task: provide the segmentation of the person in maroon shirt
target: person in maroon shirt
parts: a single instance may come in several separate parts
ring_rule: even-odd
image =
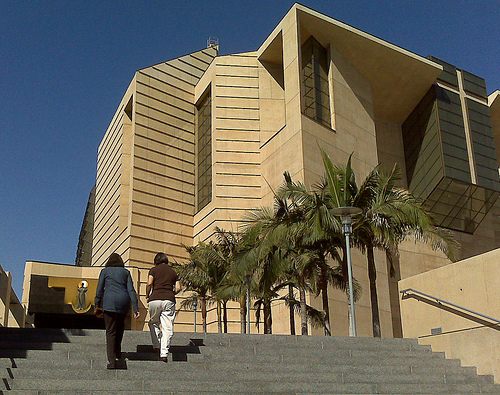
[[[173,335],[173,326],[176,312],[175,307],[175,296],[181,289],[177,274],[174,270],[168,263],[168,256],[161,252],[155,255],[154,262],[155,266],[149,271],[147,287],[146,292],[150,317],[149,324],[153,348],[160,351],[160,360],[164,362],[168,362],[168,353],[171,339]]]

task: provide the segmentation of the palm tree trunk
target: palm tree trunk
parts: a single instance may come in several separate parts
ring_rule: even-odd
[[[295,324],[294,307],[292,303],[293,298],[294,300],[293,290],[293,286],[289,284],[288,289],[288,296],[290,304],[289,309],[290,319],[289,317],[290,327],[290,333],[291,335],[295,335]]]
[[[223,322],[224,328],[223,326],[224,332],[225,333],[229,332],[228,331],[228,327],[227,310],[227,301],[223,301]]]
[[[201,295],[201,309],[202,317],[203,333],[206,334],[207,332],[207,315],[206,302],[206,298],[204,294],[202,297]]]
[[[263,305],[264,321],[264,333],[267,334],[272,334],[272,321],[271,304],[270,300],[265,300]]]
[[[325,315],[325,319],[324,326],[325,336],[331,336],[330,318],[329,311],[328,289],[327,272],[326,274],[327,268],[327,264],[323,257],[321,264],[320,271],[320,287],[322,298],[322,302],[323,310]]]
[[[368,273],[369,277],[370,290],[371,306],[372,317],[373,337],[381,337],[380,319],[379,316],[378,300],[376,284],[376,269],[374,255],[373,247],[370,243],[367,247]]]
[[[240,328],[241,334],[246,334],[246,303],[245,296],[242,297],[241,297],[239,302],[240,304],[240,314],[241,330]]]
[[[219,334],[222,333],[222,329],[221,308],[221,302],[219,301],[217,301],[217,316],[218,332]]]
[[[307,312],[306,307],[306,295],[305,291],[302,287],[300,288],[299,289],[300,301],[301,321],[301,334],[307,336],[308,334]]]

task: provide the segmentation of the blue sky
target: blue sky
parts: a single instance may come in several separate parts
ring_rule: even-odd
[[[13,273],[16,293],[21,297],[24,264],[27,259],[66,263],[74,262],[78,237],[89,191],[95,182],[97,146],[135,70],[156,63],[204,48],[209,35],[218,37],[222,54],[253,50],[257,48],[294,2],[269,0],[235,1],[13,1],[3,1],[0,16],[0,266]],[[500,87],[500,0],[463,1],[458,0],[382,1],[332,0],[328,1],[301,1],[307,6],[423,56],[431,54],[485,78],[489,94]]]

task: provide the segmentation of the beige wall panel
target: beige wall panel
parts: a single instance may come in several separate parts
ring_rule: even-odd
[[[215,174],[224,173],[237,175],[242,174],[255,175],[259,175],[260,171],[259,170],[259,164],[255,164],[231,163],[226,163],[220,162],[218,163],[214,163],[213,170]]]
[[[103,168],[103,173],[98,175],[98,186],[96,189],[96,206],[92,252],[92,265],[102,265],[112,251],[122,253],[127,249],[127,233],[125,229],[128,222],[130,179],[130,167],[131,131],[130,121],[127,117],[122,117],[121,137],[122,145],[115,144],[115,152],[110,151],[109,156],[120,163],[120,176],[119,180],[112,180],[112,162],[109,162],[107,169]],[[100,160],[106,162],[107,157],[101,157]],[[110,186],[108,182],[113,182]]]
[[[176,119],[187,122],[193,124],[194,122],[194,114],[191,107],[186,106],[186,109],[171,105],[165,102],[166,94],[152,89],[148,95],[141,94],[137,94],[137,102],[147,107],[160,108],[162,112],[166,112],[170,115]]]
[[[104,238],[109,227],[118,225],[119,213],[119,195],[118,198],[113,202],[111,202],[107,208],[108,211],[104,212],[102,216],[95,222],[95,230],[93,238],[97,244]]]
[[[283,64],[277,64],[265,63],[259,62],[259,96],[261,99],[265,99],[284,100],[284,89],[276,79],[284,76]]]
[[[182,79],[194,77],[193,84],[195,86],[199,79],[203,74],[207,64],[203,64],[196,59],[192,59],[189,63],[184,61],[180,59],[173,59],[164,64],[163,68],[168,68],[168,70],[174,69],[177,76]],[[169,73],[173,74],[170,70]]]
[[[219,59],[218,57],[215,72],[217,77],[237,76],[242,77],[258,77],[258,69],[254,61],[252,66],[244,66],[235,64],[231,65],[219,64]]]
[[[173,155],[169,155],[163,154],[157,151],[154,151],[144,147],[136,145],[134,149],[135,155],[137,157],[145,158],[151,161],[165,166],[171,168],[190,174],[194,174],[194,163],[190,163],[186,161],[181,160]]]
[[[404,153],[403,138],[401,131],[401,125],[393,122],[386,122],[376,119],[375,122],[375,128],[377,132],[376,136],[377,138],[377,149],[379,160],[383,168],[390,171],[396,162],[401,172],[401,185],[406,188],[408,184],[406,178],[406,166]]]
[[[223,140],[233,141],[237,140],[244,141],[259,141],[260,136],[258,130],[253,131],[243,130],[229,130],[222,128],[216,128],[215,139],[216,141]]]
[[[193,85],[166,72],[157,66],[153,66],[139,71],[136,78],[138,82],[147,86],[151,86],[158,89],[170,92],[173,95],[185,101],[190,102],[193,92]]]
[[[113,199],[113,196],[118,193],[117,189],[119,188],[121,176],[121,164],[119,163],[114,170],[114,172],[107,174],[105,178],[96,186],[96,195],[98,190],[99,200],[96,199],[95,207],[97,212],[98,211],[103,202]]]
[[[259,156],[258,152],[244,152],[216,151],[214,157],[216,163],[239,163],[243,165],[260,165]]]
[[[187,194],[186,201],[189,201],[189,196],[194,196],[194,184],[188,184],[184,182],[166,176],[162,174],[156,174],[135,167],[134,172],[134,179],[139,181],[146,182],[150,184],[157,185],[161,188],[163,186],[168,187],[168,189],[173,191],[182,193],[183,194]]]
[[[97,177],[96,186],[96,194],[99,190],[98,196],[100,200],[107,195],[102,193],[102,191],[111,184],[117,179],[119,180],[121,176],[121,172],[123,164],[122,151],[122,144],[120,143],[116,148],[117,152],[114,156],[109,158],[105,158],[108,162],[105,167],[102,167],[100,172]]]
[[[192,228],[191,224],[185,224],[175,221],[176,218],[172,215],[168,217],[162,218],[156,218],[147,216],[134,212],[132,224],[140,225],[153,228],[162,231],[171,231],[178,234],[184,235],[188,235],[192,234]]]
[[[199,241],[206,241],[212,238],[215,234],[215,228],[218,227],[226,231],[237,232],[242,232],[242,226],[248,222],[241,220],[224,221],[216,219],[213,219],[207,227],[202,229],[198,232],[194,234],[193,238],[195,245]]]
[[[192,144],[183,143],[185,147],[178,144],[179,140],[171,141],[176,145],[172,145],[159,141],[150,139],[142,135],[136,133],[134,137],[136,149],[140,148],[147,149],[152,152],[158,153],[162,153],[172,159],[180,161],[192,165],[194,169],[194,153],[192,148]],[[144,127],[139,127],[144,132],[147,134]],[[190,151],[186,151],[186,148],[190,148]]]
[[[217,173],[217,185],[245,185],[253,187],[261,187],[261,182],[260,175],[234,175],[226,173]]]
[[[170,179],[176,180],[180,182],[193,185],[195,181],[194,179],[194,175],[189,173],[183,172],[174,168],[152,162],[136,156],[135,161],[135,165],[137,169],[141,169],[149,172],[164,176]],[[175,187],[177,185],[172,185]]]
[[[151,240],[137,236],[130,239],[131,257],[134,257],[133,253],[134,249],[155,253],[159,251],[168,251],[169,256],[180,258],[185,256],[185,250],[182,246],[175,244],[171,244],[166,242]]]
[[[244,76],[242,77],[251,76],[258,77],[257,66],[257,56],[235,56],[230,55],[226,56],[221,56],[216,59],[216,77],[237,76]],[[247,71],[252,70],[252,75]]]
[[[399,248],[400,256],[400,264],[401,278],[404,279],[415,275],[421,273],[435,269],[449,264],[450,262],[444,254],[432,250],[431,247],[421,243],[416,243],[412,240],[409,239],[400,244]]]
[[[150,172],[156,174],[163,175],[166,177],[174,179],[190,184],[194,184],[195,180],[194,178],[194,174],[185,172],[181,170],[163,164],[159,164],[147,159],[137,156],[135,158],[135,166],[140,169],[145,169]]]
[[[110,255],[115,252],[121,255],[127,250],[128,246],[129,240],[128,236],[124,233],[120,235],[117,231],[112,234],[110,239],[106,243],[101,245],[99,249],[94,253],[93,249],[93,266],[103,266],[107,260]]]
[[[218,198],[245,198],[260,199],[260,186],[248,186],[242,185],[238,186],[216,185],[215,192],[215,196]]]
[[[225,87],[232,88],[230,87],[239,88],[246,87],[255,89],[259,88],[259,76],[241,76],[234,73],[237,75],[228,75],[230,74],[222,75],[216,75],[216,87]]]
[[[189,226],[193,222],[192,215],[187,214],[183,214],[176,211],[167,210],[166,208],[149,204],[142,203],[134,200],[132,203],[132,212],[135,214],[139,214],[161,219],[167,218],[171,221],[175,223],[186,224]]]
[[[98,172],[101,171],[101,167],[103,167],[106,163],[104,159],[112,157],[116,152],[116,144],[121,141],[122,126],[122,122],[123,116],[116,119],[118,123],[109,127],[106,136],[106,141],[99,147],[97,156],[98,160],[97,166]]]
[[[449,358],[460,358],[463,364],[478,366],[478,371],[482,374],[495,374],[495,380],[500,383],[500,358],[500,345],[498,333],[495,329],[485,326],[483,322],[477,320],[477,316],[468,314],[464,315],[462,311],[454,312],[432,304],[432,298],[428,303],[411,297],[401,301],[403,332],[405,337],[419,337],[419,343],[434,345],[435,350],[444,351]],[[481,313],[491,317],[500,317],[500,300],[497,293],[500,288],[500,248],[477,256],[399,281],[400,290],[412,288],[433,296]],[[441,328],[442,334],[432,336],[430,331],[434,328]]]
[[[170,145],[189,152],[193,152],[194,148],[194,136],[191,132],[178,130],[171,126],[166,125],[153,119],[144,116],[140,114],[136,114],[136,133],[158,142]]]
[[[302,144],[301,133],[296,133],[290,137],[288,133],[280,133],[262,149],[262,172],[263,178],[262,189],[264,193],[269,188],[267,184],[269,183],[273,189],[277,188],[283,181],[283,172],[288,171],[292,174],[296,174],[302,170],[303,166],[301,150]],[[288,137],[288,140],[284,140]]]
[[[163,105],[167,105],[174,110],[181,113],[194,115],[193,105],[191,101],[185,99],[186,93],[181,97],[175,95],[175,91],[166,85],[162,85],[157,80],[154,85],[147,83],[137,82],[137,95],[146,98],[152,98]],[[147,80],[152,81],[154,80],[148,78]]]
[[[228,141],[224,141],[216,140],[216,148],[218,152],[229,152],[234,151],[239,152],[260,153],[259,149],[260,145],[259,141],[246,140]]]
[[[145,116],[149,118],[149,124],[147,125],[154,126],[151,124],[153,120],[154,121],[165,126],[175,128],[181,135],[185,135],[194,134],[194,119],[188,121],[177,118],[168,114],[164,112],[148,106],[137,101],[136,113]],[[189,139],[188,136],[184,138]]]
[[[109,145],[105,146],[98,156],[97,171],[97,175],[100,176],[102,172],[109,168],[110,164],[116,161],[116,156],[120,153],[120,149],[116,147],[118,147],[122,142],[122,129],[121,125],[113,131],[113,135],[109,141]]]
[[[175,67],[180,68],[185,71],[197,76],[200,78],[203,74],[211,62],[210,61],[202,60],[199,58],[191,56],[190,54],[179,59],[175,59],[167,62],[169,64]]]
[[[179,245],[189,243],[191,240],[191,234],[187,235],[177,234],[173,232],[166,231],[162,231],[157,229],[151,228],[147,228],[136,224],[132,224],[130,232],[131,232],[131,237],[136,237],[136,236],[153,241],[164,243],[171,245]]]
[[[194,87],[198,81],[199,78],[200,77],[190,72],[196,73],[200,73],[192,68],[191,69],[189,65],[185,65],[189,72],[184,71],[184,65],[181,64],[182,70],[178,68],[179,64],[176,65],[177,67],[169,64],[170,62],[167,63],[164,63],[154,66],[155,69],[170,76],[174,77],[177,81],[181,81],[191,85],[191,89],[194,89]]]
[[[214,111],[215,117],[218,118],[242,119],[251,120],[259,120],[259,109],[252,109],[236,107],[222,106],[215,106]]]
[[[217,86],[214,90],[216,98],[221,97],[232,97],[241,98],[258,99],[258,89],[256,88],[251,89],[247,88],[243,88],[225,87]]]
[[[218,50],[215,48],[207,48],[190,54],[190,57],[198,60],[203,62],[209,67],[217,53]]]
[[[177,140],[174,136],[148,129],[144,126],[136,125],[136,129],[135,140],[141,147],[145,146],[153,150],[157,151],[159,150],[170,156],[176,157],[181,160],[186,161],[190,163],[194,163],[194,142],[182,140],[178,137]]]
[[[247,98],[233,97],[217,97],[216,107],[230,107],[244,109],[252,109],[259,110],[259,102],[258,98]]]
[[[261,136],[260,140],[262,144],[266,143],[273,135],[285,126],[285,105],[284,100],[278,99],[260,99],[261,106],[260,117],[260,122]]]
[[[189,215],[192,215],[193,211],[193,205],[187,204],[179,201],[175,201],[164,196],[158,195],[154,195],[148,194],[142,191],[134,190],[134,202],[143,203],[160,207],[164,208],[172,212]]]
[[[152,194],[169,199],[175,202],[182,202],[190,206],[194,206],[194,195],[186,192],[187,191],[180,191],[174,190],[168,187],[168,185],[154,184],[148,183],[136,178],[134,180],[134,190],[142,191],[148,194]]]
[[[214,121],[215,127],[219,129],[221,128],[225,129],[234,130],[232,129],[239,130],[258,131],[260,125],[259,120],[237,119],[232,119],[221,117],[217,117]]]

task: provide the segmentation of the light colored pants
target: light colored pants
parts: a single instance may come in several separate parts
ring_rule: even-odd
[[[170,342],[173,335],[173,325],[176,313],[175,308],[175,303],[168,300],[155,300],[148,303],[148,307],[150,315],[149,325],[152,341],[153,348],[160,349],[160,357],[167,357],[170,345]]]

